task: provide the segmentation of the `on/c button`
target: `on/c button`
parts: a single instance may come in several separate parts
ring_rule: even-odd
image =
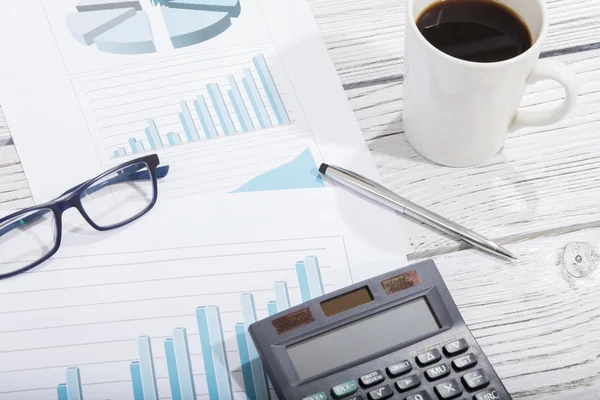
[[[337,385],[331,389],[332,396],[336,399],[340,399],[344,397],[348,396],[356,392],[358,388],[356,382],[352,380]]]

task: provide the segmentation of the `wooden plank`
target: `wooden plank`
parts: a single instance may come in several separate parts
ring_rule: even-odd
[[[600,49],[590,52],[567,55],[557,58],[568,63],[577,73],[582,88],[576,109],[567,119],[551,127],[528,128],[511,135],[503,152],[486,165],[465,169],[454,169],[433,165],[419,156],[409,145],[401,131],[402,88],[400,84],[389,84],[349,91],[349,98],[367,138],[381,137],[368,142],[383,181],[397,192],[414,201],[490,237],[505,239],[526,236],[535,232],[600,221],[600,205],[597,194],[600,190],[600,135]],[[416,253],[447,247],[457,248],[458,242],[435,231],[412,223],[409,232]],[[544,82],[531,87],[523,102],[526,106],[542,108],[550,106],[561,100],[562,90],[554,82]]]
[[[403,47],[403,40],[405,25],[405,8],[406,0],[380,0],[374,3],[357,0],[309,0],[310,5],[343,84],[348,88],[357,85],[361,86],[370,82],[383,82],[400,77],[402,73]],[[551,24],[547,38],[543,48],[544,52],[566,49],[576,46],[597,45],[600,40],[600,3],[596,0],[547,0]]]
[[[532,400],[560,400],[564,399],[597,400],[600,392],[600,365],[598,337],[600,330],[600,271],[597,267],[600,248],[600,229],[591,229],[550,237],[542,237],[507,246],[510,250],[519,256],[518,263],[505,262],[472,250],[436,257],[435,261],[468,325],[514,398]]]

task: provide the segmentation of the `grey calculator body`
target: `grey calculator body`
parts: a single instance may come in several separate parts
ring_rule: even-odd
[[[282,400],[320,400],[333,399],[362,400],[436,400],[440,399],[507,400],[511,397],[466,325],[434,262],[430,260],[405,267],[322,296],[252,324],[249,329],[278,398]]]

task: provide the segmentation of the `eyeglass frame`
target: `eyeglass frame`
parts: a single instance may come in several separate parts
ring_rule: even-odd
[[[46,254],[36,261],[15,271],[0,275],[0,281],[22,274],[38,266],[53,256],[59,250],[62,240],[62,216],[64,212],[72,208],[77,209],[86,222],[97,231],[106,231],[116,229],[126,225],[140,218],[153,208],[158,198],[158,179],[165,177],[170,169],[168,165],[159,167],[160,161],[157,154],[152,154],[130,160],[114,167],[93,178],[86,181],[70,189],[51,201],[17,211],[0,219],[0,237],[6,232],[15,228],[8,225],[2,228],[2,224],[22,214],[26,214],[40,210],[48,210],[52,211],[55,221],[56,230],[54,247]],[[133,165],[143,163],[147,165],[147,171],[141,171],[140,174],[149,173],[152,180],[153,197],[148,206],[137,214],[121,222],[107,226],[101,226],[95,223],[86,212],[81,202],[82,194],[97,182],[109,175]],[[18,219],[13,223],[21,225]],[[36,214],[31,214],[27,217],[35,217]],[[137,179],[146,179],[141,176]]]

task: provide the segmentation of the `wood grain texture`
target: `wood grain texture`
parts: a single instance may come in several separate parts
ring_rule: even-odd
[[[538,232],[600,221],[600,203],[597,198],[600,191],[600,130],[600,49],[558,57],[577,72],[581,91],[576,109],[567,119],[553,126],[523,129],[510,136],[503,151],[486,165],[465,169],[446,168],[432,164],[420,157],[410,146],[401,132],[402,84],[387,84],[349,91],[349,97],[367,138],[379,138],[368,141],[383,180],[389,187],[406,197],[476,231],[503,241],[519,237],[530,237]],[[411,225],[410,235],[415,252],[419,253],[440,248],[457,248],[458,244],[455,240],[418,225]],[[523,101],[523,106],[542,108],[549,107],[562,100],[563,91],[557,84],[548,81],[532,86]]]
[[[375,2],[367,2],[359,0],[308,0],[342,82],[346,88],[360,87],[400,80],[402,73],[406,0],[379,0]],[[596,0],[546,0],[549,9],[550,27],[543,49],[544,52],[561,52],[572,47],[595,46],[600,42],[600,3]]]
[[[464,318],[514,399],[533,400],[596,400],[600,397],[600,316],[600,270],[596,267],[600,261],[600,229],[590,229],[561,235],[541,237],[507,246],[520,257],[516,263],[505,262],[473,250],[463,251],[434,258]],[[587,273],[578,278],[570,275],[565,266],[573,264],[584,265]]]

